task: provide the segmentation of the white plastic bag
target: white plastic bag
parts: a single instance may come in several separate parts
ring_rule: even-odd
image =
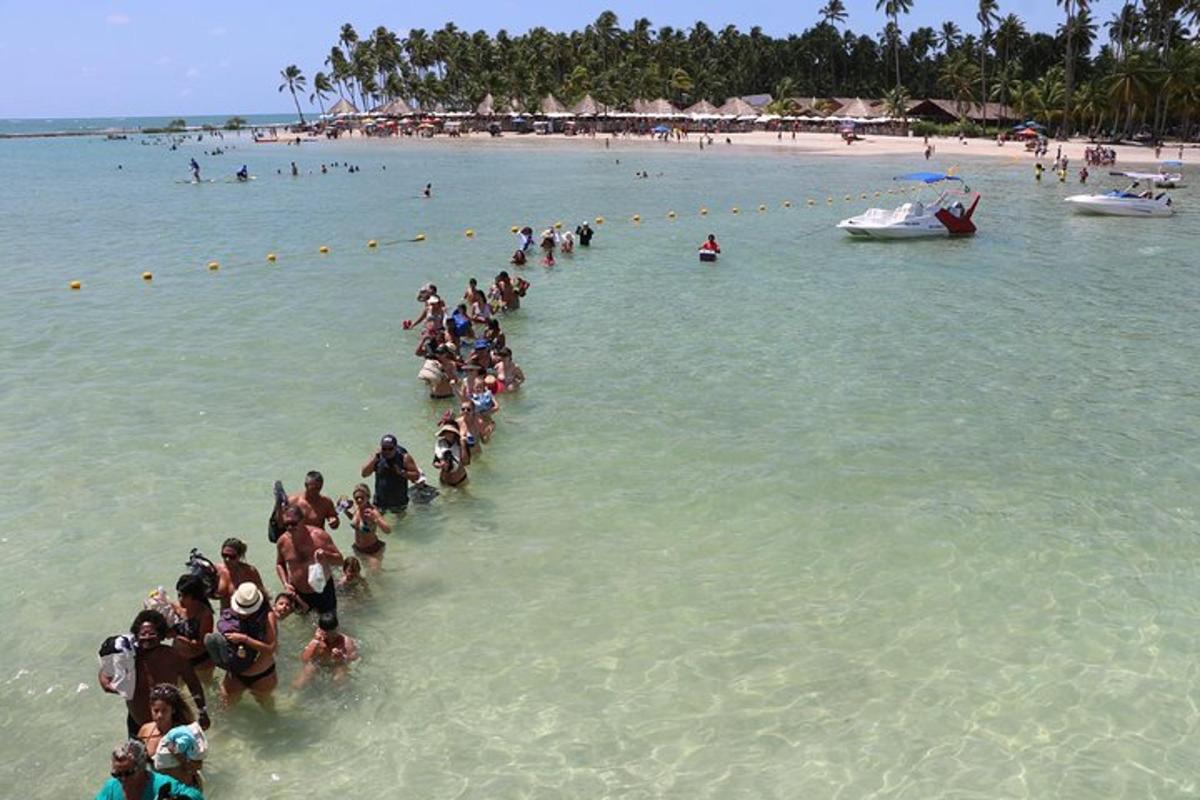
[[[324,567],[319,562],[315,562],[309,565],[307,574],[308,582],[314,593],[321,593],[325,588],[327,581],[327,577]]]

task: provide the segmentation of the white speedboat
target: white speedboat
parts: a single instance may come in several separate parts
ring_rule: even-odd
[[[871,208],[861,214],[841,221],[837,226],[853,237],[867,239],[905,239],[972,235],[977,231],[972,218],[980,198],[979,194],[972,192],[964,186],[963,190],[947,189],[930,202],[924,202],[918,199],[905,203],[894,209]],[[919,172],[897,177],[893,180],[916,181],[929,185],[950,181],[962,182],[960,178],[938,173]]]
[[[1176,189],[1184,187],[1183,177],[1182,173],[1161,171],[1156,173],[1128,172],[1111,172],[1110,175],[1129,178],[1134,181],[1146,183],[1161,189]]]
[[[1101,194],[1076,195],[1065,198],[1065,202],[1070,203],[1075,211],[1082,214],[1133,217],[1168,217],[1175,213],[1170,199],[1165,192],[1154,195],[1150,192],[1138,194],[1131,191],[1137,184],[1124,191],[1116,190]]]

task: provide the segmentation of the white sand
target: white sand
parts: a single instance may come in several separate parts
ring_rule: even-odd
[[[749,147],[771,152],[838,157],[868,157],[909,156],[916,162],[922,161],[925,144],[923,138],[865,134],[863,140],[847,145],[836,133],[796,133],[794,138],[786,131],[780,139],[775,132],[756,131],[745,133],[713,133],[713,144],[705,147],[705,153],[744,152]],[[505,133],[501,138],[477,132],[454,139],[444,135],[418,140],[423,143],[475,147],[530,147],[561,146],[603,148],[606,139],[612,151],[656,148],[678,150],[699,148],[700,134],[692,134],[687,140],[662,142],[645,136],[623,137],[551,134],[545,135]],[[935,157],[1000,159],[1009,163],[1034,163],[1034,157],[1021,142],[1011,141],[999,146],[991,140],[931,137],[929,141],[935,148]],[[1115,145],[1117,164],[1114,168],[1154,165],[1162,160],[1179,158],[1179,143],[1170,143],[1163,147],[1161,157],[1156,159],[1152,146]],[[1041,160],[1049,168],[1060,145],[1073,173],[1084,165],[1084,149],[1093,145],[1082,138],[1063,143],[1052,140],[1049,144],[1049,154]],[[415,141],[407,137],[372,138],[345,135],[338,140],[387,145],[404,146]],[[1184,161],[1192,161],[1196,145],[1184,145]],[[324,142],[325,138],[301,137],[306,144]],[[284,136],[278,142],[283,144],[296,138]]]

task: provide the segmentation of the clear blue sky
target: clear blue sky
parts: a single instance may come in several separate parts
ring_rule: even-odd
[[[4,77],[4,91],[0,93],[0,118],[224,114],[290,112],[290,98],[277,92],[279,69],[294,62],[308,75],[319,69],[343,22],[351,22],[362,34],[382,24],[402,34],[411,28],[439,29],[447,20],[466,30],[523,32],[538,23],[556,31],[581,28],[607,8],[617,13],[623,28],[642,15],[656,24],[687,28],[700,19],[716,30],[732,22],[744,31],[757,24],[772,37],[800,31],[814,23],[824,0],[744,0],[734,3],[711,0],[660,0],[654,3],[617,0],[564,3],[553,0],[454,0],[422,3],[375,0],[322,1],[196,0],[0,0],[0,72]],[[967,30],[977,29],[971,0],[915,0],[912,14],[900,22],[905,30],[922,25],[935,26],[950,17]],[[1001,13],[1018,13],[1031,30],[1052,31],[1061,14],[1053,0],[1000,0]],[[875,34],[884,24],[873,0],[845,0],[852,30]],[[1121,0],[1094,0],[1093,17],[1104,22],[1121,6]]]

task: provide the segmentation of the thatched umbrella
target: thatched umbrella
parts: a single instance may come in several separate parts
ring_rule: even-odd
[[[719,115],[719,110],[711,103],[706,100],[701,100],[684,110],[683,113],[696,117],[714,117]]]
[[[329,109],[328,114],[332,116],[347,115],[359,113],[357,108],[343,97],[333,106]]]
[[[494,99],[492,94],[488,93],[478,105],[476,109],[476,114],[480,116],[492,116],[494,113]]]
[[[646,102],[640,112],[642,114],[646,116],[657,117],[669,117],[677,115],[678,111],[669,101],[663,98],[660,98],[653,101]],[[635,103],[635,111],[639,110]]]
[[[558,116],[570,114],[567,109],[551,92],[541,99],[539,105],[539,113],[546,115],[554,115]]]
[[[740,117],[744,116],[749,117],[757,117],[759,112],[751,105],[739,97],[731,97],[717,111],[724,116]]]
[[[598,116],[605,113],[604,107],[600,106],[590,94],[587,94],[570,110],[578,116]]]
[[[414,113],[412,108],[402,99],[396,98],[379,108],[376,113],[387,116],[392,116],[396,117],[409,116]]]

